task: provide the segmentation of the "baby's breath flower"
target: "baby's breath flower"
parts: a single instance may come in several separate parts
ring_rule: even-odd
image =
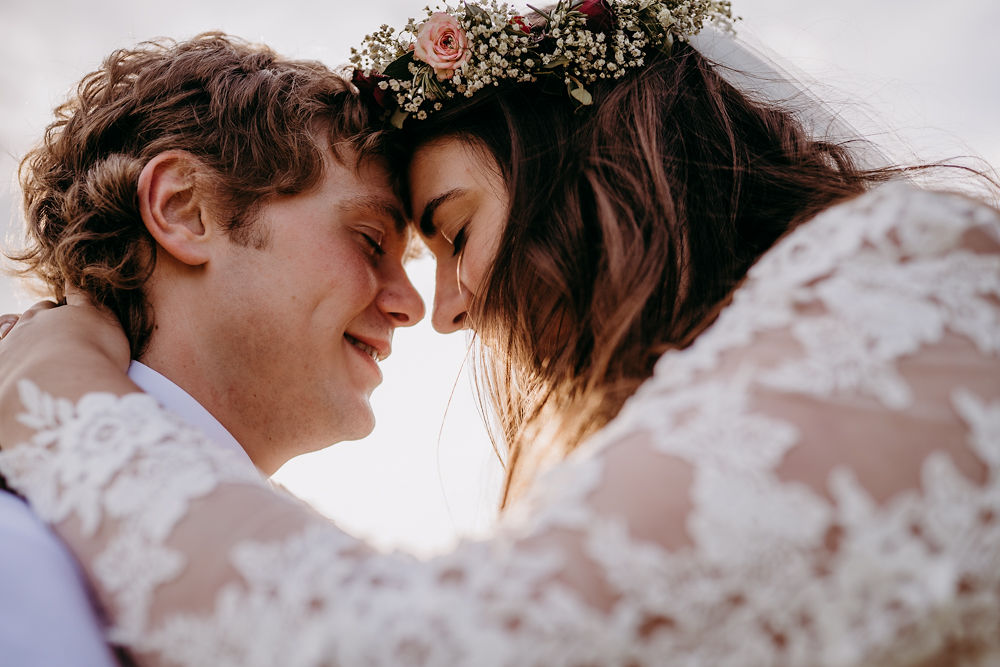
[[[554,76],[565,83],[569,95],[580,105],[590,104],[593,98],[587,86],[599,80],[625,76],[627,70],[643,67],[651,49],[668,52],[675,39],[683,40],[701,30],[706,23],[713,23],[726,30],[732,30],[730,3],[724,0],[607,0],[607,4],[591,3],[584,7],[579,0],[557,0],[553,9],[525,18],[503,0],[479,0],[436,9],[425,7],[425,19],[410,19],[398,33],[385,24],[364,39],[361,49],[352,49],[350,61],[361,72],[375,72],[387,78],[378,82],[379,89],[393,91],[386,99],[395,102],[398,111],[386,110],[396,123],[402,112],[421,121],[434,111],[441,111],[450,99],[473,96],[477,91],[506,82],[532,82]],[[426,55],[428,20],[453,26],[456,43],[445,32],[435,47],[453,57],[454,66],[435,68],[414,56],[413,47],[423,26],[426,34],[421,53]]]

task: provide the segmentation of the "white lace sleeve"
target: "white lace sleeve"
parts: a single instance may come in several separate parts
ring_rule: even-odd
[[[614,422],[541,480],[526,501],[507,513],[494,536],[430,561],[374,552],[296,502],[275,494],[258,479],[239,478],[218,454],[144,396],[89,396],[73,407],[23,382],[24,422],[37,431],[33,441],[0,455],[0,468],[78,553],[114,622],[114,637],[145,663],[199,665],[988,665],[1000,661],[1000,221],[995,211],[969,200],[892,185],[830,210],[786,238],[760,261],[719,320],[688,350],[668,354]]]

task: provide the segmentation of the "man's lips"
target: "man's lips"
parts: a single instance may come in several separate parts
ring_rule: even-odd
[[[387,340],[383,340],[355,335],[345,332],[344,336],[347,341],[377,362],[383,361],[391,352],[391,343]]]

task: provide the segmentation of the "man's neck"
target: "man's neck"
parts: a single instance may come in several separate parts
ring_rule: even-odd
[[[182,388],[160,373],[138,361],[132,361],[128,370],[128,376],[141,389],[159,402],[162,406],[202,432],[212,442],[222,448],[237,453],[240,458],[248,464],[253,465],[252,461],[242,446],[230,432],[203,406]]]
[[[234,438],[260,471],[269,477],[285,462],[272,455],[283,448],[268,446],[268,434],[264,431],[259,431],[246,423],[232,407],[239,400],[234,400],[236,388],[231,386],[221,374],[212,372],[220,365],[217,360],[199,360],[197,351],[186,349],[182,344],[167,354],[162,354],[162,347],[151,343],[147,351],[139,360],[145,366],[159,374],[184,391],[203,408]],[[209,382],[209,378],[218,378],[216,383]]]

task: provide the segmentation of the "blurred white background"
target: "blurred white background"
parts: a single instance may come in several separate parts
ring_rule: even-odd
[[[994,166],[1000,165],[1000,86],[998,82],[1000,5],[989,0],[953,0],[946,4],[929,0],[841,0],[835,3],[804,0],[734,0],[734,11],[743,18],[737,29],[778,56],[793,72],[824,83],[821,94],[845,105],[847,115],[862,127],[888,130],[879,136],[897,156],[927,160],[975,154]],[[500,470],[481,425],[468,377],[460,371],[467,343],[461,335],[437,336],[427,322],[397,333],[393,356],[384,363],[385,382],[373,399],[379,425],[370,437],[291,461],[275,478],[348,529],[384,547],[401,546],[426,554],[445,547],[458,536],[486,528],[494,518]],[[220,2],[208,0],[174,0],[168,3],[137,0],[0,2],[0,198],[0,230],[8,246],[20,243],[21,223],[15,173],[18,160],[40,137],[55,107],[75,83],[113,49],[162,35],[182,39],[214,28],[268,44],[287,56],[319,59],[333,66],[346,62],[350,46],[384,22],[397,27],[421,13],[424,2],[391,0],[307,2],[303,0]],[[0,276],[0,312],[20,311],[34,299],[10,278]],[[411,264],[412,278],[431,307],[433,264],[426,259]]]

